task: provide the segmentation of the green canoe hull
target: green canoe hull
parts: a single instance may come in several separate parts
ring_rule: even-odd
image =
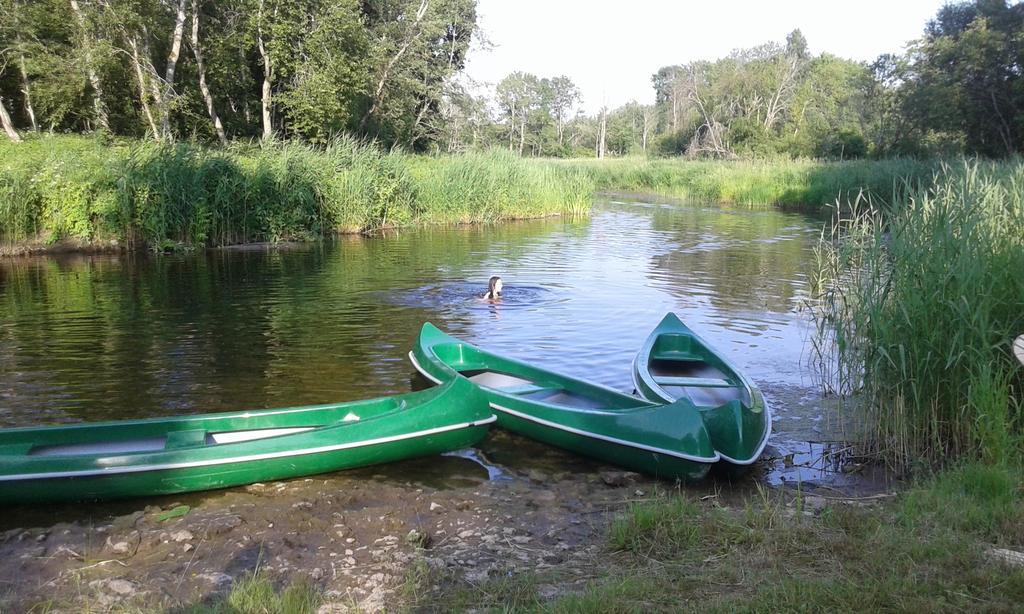
[[[544,443],[620,466],[663,478],[693,480],[702,479],[718,459],[698,411],[686,400],[668,405],[653,403],[620,392],[485,351],[448,335],[427,322],[423,327],[410,358],[417,370],[430,380],[441,385],[468,378],[480,387],[497,417],[499,426]]]
[[[440,388],[386,398],[319,406],[200,415],[171,418],[0,430],[0,504],[129,498],[208,490],[334,471],[441,453],[475,445],[495,420],[484,396],[471,383],[456,380]]]
[[[633,362],[633,379],[636,390],[645,399],[659,403],[671,403],[688,398],[700,411],[715,449],[725,463],[736,465],[750,465],[760,457],[768,441],[772,425],[770,411],[757,387],[727,360],[673,314],[668,313],[647,339]]]

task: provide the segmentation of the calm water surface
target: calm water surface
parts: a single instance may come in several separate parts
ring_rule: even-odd
[[[0,260],[0,427],[321,403],[405,392],[418,383],[406,356],[424,320],[492,350],[631,392],[630,365],[635,351],[666,311],[674,311],[759,383],[776,416],[775,449],[829,438],[821,398],[809,367],[806,340],[813,330],[805,306],[820,220],[785,212],[732,210],[665,203],[664,199],[603,197],[588,220],[553,219],[485,227],[418,230],[283,249],[221,250],[182,256],[65,256]],[[491,274],[501,274],[506,285],[505,300],[494,306],[478,300]]]

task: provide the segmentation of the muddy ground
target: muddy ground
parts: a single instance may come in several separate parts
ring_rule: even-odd
[[[825,495],[866,495],[892,487],[850,459],[827,456],[828,446],[791,444],[782,450],[769,446],[764,461],[744,476],[715,475],[698,485],[682,486],[603,466],[497,430],[478,450],[379,467],[194,495],[104,504],[83,504],[5,509],[0,524],[0,611],[21,612],[37,606],[54,611],[108,610],[122,605],[174,609],[211,601],[229,590],[233,582],[259,571],[281,586],[306,577],[325,594],[325,611],[393,609],[401,598],[401,590],[414,566],[427,566],[443,577],[473,584],[498,576],[557,569],[562,582],[540,590],[548,595],[574,589],[564,578],[585,582],[606,545],[605,535],[610,518],[630,503],[680,488],[693,497],[714,498],[723,505],[740,505],[762,485]],[[182,511],[184,515],[164,519],[169,510]]]

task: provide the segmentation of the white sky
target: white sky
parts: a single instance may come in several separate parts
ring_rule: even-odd
[[[653,104],[654,97],[650,76],[661,66],[703,59],[717,59],[736,49],[772,41],[783,42],[788,32],[800,27],[812,53],[826,52],[857,60],[872,60],[883,52],[902,52],[907,42],[920,36],[927,22],[947,0],[677,0],[623,0],[618,2],[593,0],[478,0],[478,21],[494,46],[493,50],[472,49],[466,71],[473,80],[493,84],[517,69],[544,77],[567,75],[582,89],[584,111],[595,113],[604,103],[612,109],[631,100]]]

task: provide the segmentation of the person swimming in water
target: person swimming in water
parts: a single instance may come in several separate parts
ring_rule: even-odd
[[[485,300],[490,300],[492,301],[501,299],[501,295],[503,283],[499,276],[493,276],[489,278],[488,287],[488,291],[481,298]]]

